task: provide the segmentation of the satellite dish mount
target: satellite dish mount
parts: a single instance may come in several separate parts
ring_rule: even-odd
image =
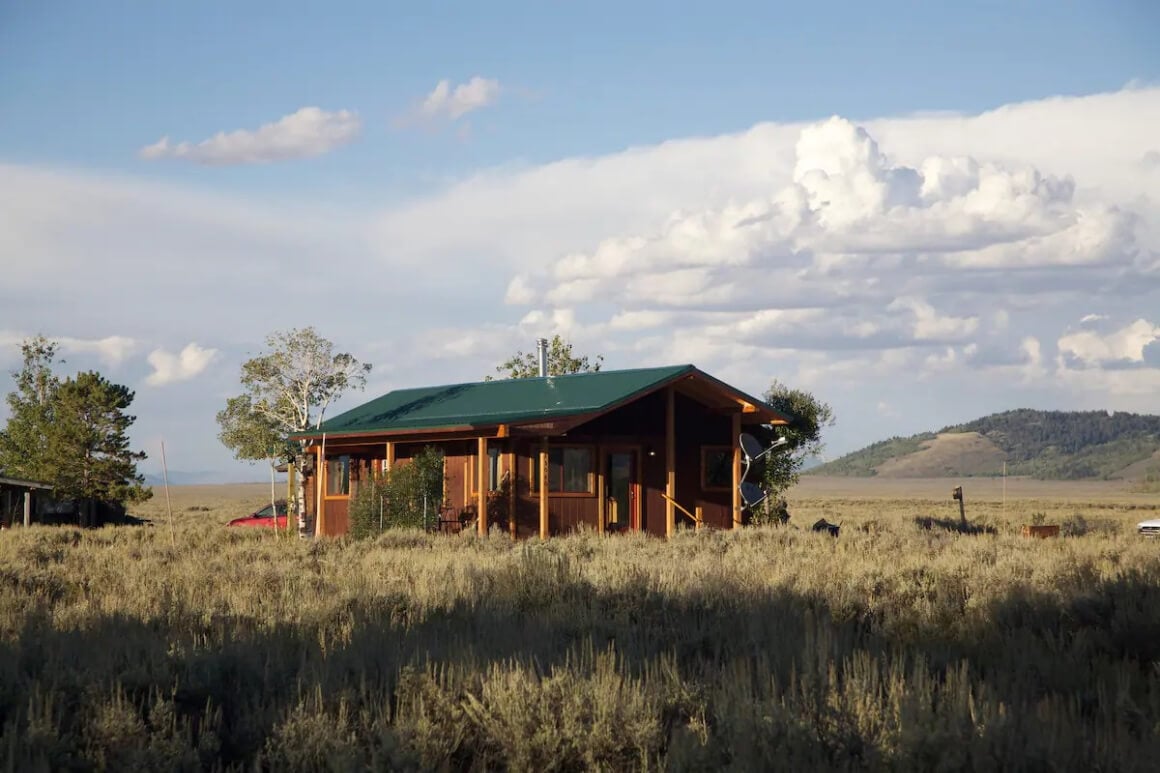
[[[767,448],[763,448],[761,444],[753,435],[746,433],[741,433],[738,440],[744,457],[745,466],[739,486],[740,494],[747,508],[751,510],[759,505],[769,496],[769,492],[757,484],[746,480],[753,464],[778,449],[787,445],[789,441],[784,437],[779,438]]]

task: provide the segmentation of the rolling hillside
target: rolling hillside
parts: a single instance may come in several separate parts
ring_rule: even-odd
[[[809,470],[807,474],[841,476],[871,476],[905,478],[1001,475],[1006,461],[1007,474],[1045,479],[1069,480],[1119,478],[1154,482],[1160,479],[1160,416],[1125,413],[1043,411],[1022,409],[995,414],[934,432],[888,439]]]

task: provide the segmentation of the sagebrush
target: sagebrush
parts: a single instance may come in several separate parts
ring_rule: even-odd
[[[400,529],[369,540],[304,541],[284,534],[232,529],[180,507],[174,524],[89,530],[37,528],[0,535],[0,754],[11,770],[101,769],[706,770],[1146,770],[1160,754],[1160,551],[1122,527],[1058,540],[1022,540],[1006,527],[974,536],[915,525],[912,515],[862,503],[862,518],[840,503],[793,504],[790,526],[656,538],[583,536],[513,544],[505,535],[441,537]],[[846,523],[838,540],[793,525],[820,511]]]

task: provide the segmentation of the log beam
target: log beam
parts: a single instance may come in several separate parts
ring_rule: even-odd
[[[548,440],[543,438],[539,451],[539,522],[540,538],[546,541],[549,537],[549,512],[548,479]]]
[[[607,512],[605,470],[607,464],[604,446],[598,446],[597,453],[596,488],[597,502],[597,525],[598,533],[603,535],[606,531]]]
[[[477,442],[477,523],[479,536],[484,537],[488,535],[488,523],[487,502],[489,485],[488,472],[487,437],[480,436]]]
[[[672,386],[666,390],[665,448],[666,482],[666,492],[665,529],[666,537],[671,538],[675,531],[676,465],[675,412],[675,390]]]
[[[514,542],[517,538],[517,525],[516,521],[518,486],[517,454],[513,443],[509,440],[509,450],[507,456],[508,492],[507,491],[508,521],[509,533]]]
[[[741,456],[741,450],[739,438],[741,433],[741,416],[738,412],[731,416],[732,460],[732,469],[731,473],[732,483],[731,489],[732,503],[732,528],[737,529],[742,526],[742,507],[740,490],[742,461]]]

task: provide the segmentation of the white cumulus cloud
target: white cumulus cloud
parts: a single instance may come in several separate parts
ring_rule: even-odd
[[[1144,350],[1151,344],[1160,339],[1160,325],[1156,325],[1144,319],[1138,319],[1127,326],[1103,335],[1093,330],[1082,330],[1062,336],[1058,341],[1057,346],[1061,355],[1073,357],[1077,361],[1088,364],[1097,364],[1121,361],[1139,363],[1144,361]]]
[[[70,337],[66,337],[59,339],[63,351],[94,354],[103,362],[111,366],[116,366],[122,363],[138,349],[138,342],[132,338],[121,336],[109,336],[98,339],[86,339]]]
[[[439,120],[456,121],[468,114],[492,105],[499,99],[502,90],[499,80],[477,76],[455,86],[447,79],[440,80],[426,96],[414,111],[414,118],[428,121]]]
[[[187,416],[210,416],[236,387],[236,368],[269,331],[325,319],[321,332],[403,386],[477,379],[540,335],[565,334],[583,354],[604,353],[606,369],[688,361],[757,394],[774,378],[818,392],[838,412],[833,451],[901,432],[918,431],[1021,405],[1155,411],[1160,343],[1142,343],[1160,305],[1160,174],[1142,174],[1139,159],[1156,148],[1160,87],[1009,105],[984,114],[893,117],[857,122],[837,118],[806,124],[761,123],[737,134],[674,139],[611,154],[481,170],[427,194],[380,208],[369,200],[335,211],[308,194],[261,199],[77,170],[0,164],[0,254],[20,255],[4,266],[0,303],[21,326],[98,339],[109,329],[138,341],[215,340],[222,365],[202,374]],[[158,434],[175,422],[169,390],[148,389],[139,394],[141,431]],[[211,464],[229,464],[211,423],[188,421],[181,431]],[[874,424],[879,400],[903,415]],[[1077,332],[1096,332],[1104,343],[1072,338]],[[1093,310],[1113,319],[1076,321]],[[1103,340],[1128,326],[1124,341]]]
[[[1011,310],[991,302],[980,315],[968,298],[981,292],[1008,298],[1013,309],[1030,298],[1037,304],[1055,284],[1060,289],[1123,276],[1139,259],[1135,215],[1105,202],[1089,203],[1077,200],[1072,178],[1048,174],[1028,165],[960,155],[931,156],[911,167],[891,160],[865,128],[837,117],[801,128],[785,182],[751,198],[705,209],[673,211],[654,231],[605,237],[590,250],[566,252],[540,270],[521,272],[511,279],[505,301],[544,310],[562,306],[606,315],[606,330],[632,330],[625,322],[680,310],[687,315],[672,326],[698,325],[702,335],[761,347],[827,350],[941,347],[919,361],[939,370],[995,363],[1028,354],[1002,354],[991,344],[977,353],[954,349],[1010,326]]]
[[[184,141],[173,143],[167,136],[139,150],[139,156],[145,160],[180,159],[211,166],[219,166],[267,163],[313,157],[324,154],[352,141],[360,134],[362,123],[357,114],[349,110],[327,111],[317,107],[303,107],[293,113],[253,130],[240,129],[216,134],[208,139],[195,143]]]
[[[46,338],[58,344],[58,356],[78,355],[84,357],[94,357],[105,366],[116,367],[122,364],[138,350],[139,342],[131,337],[114,335],[100,338],[87,338],[68,336],[56,336],[45,333]],[[8,357],[0,357],[0,361],[18,357],[20,344],[32,338],[37,334],[11,330],[0,330],[0,348],[7,349]]]
[[[152,386],[159,386],[189,380],[202,373],[216,356],[218,350],[204,348],[192,341],[178,353],[174,354],[160,348],[154,350],[147,356],[147,360],[154,370],[146,379],[146,383]]]

